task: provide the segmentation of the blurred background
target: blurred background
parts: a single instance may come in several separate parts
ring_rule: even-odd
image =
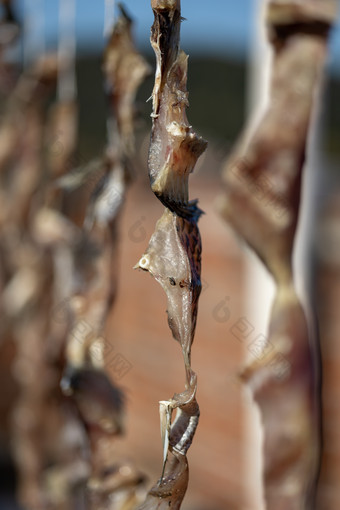
[[[183,0],[182,7],[183,22],[181,35],[182,47],[190,57],[189,77],[190,97],[190,120],[200,133],[211,140],[233,143],[243,123],[243,118],[247,102],[248,63],[253,51],[255,38],[258,31],[259,17],[264,0],[241,0],[236,4],[230,1],[211,0],[208,7],[193,0]],[[95,153],[103,139],[105,106],[102,91],[101,64],[101,55],[105,42],[105,1],[93,2],[89,0],[75,0],[76,17],[75,21],[78,67],[77,71],[80,103],[82,113],[80,125],[83,130],[81,138],[84,145],[79,148]],[[52,51],[58,45],[59,27],[59,0],[17,0],[14,4],[21,21],[26,16],[24,47],[21,52],[29,61],[44,48]],[[330,156],[338,156],[339,146],[336,128],[339,124],[339,103],[336,99],[337,86],[340,78],[340,27],[336,26],[331,35],[326,103],[323,109],[327,128],[325,132],[325,149]],[[126,0],[124,4],[135,21],[134,33],[138,47],[154,64],[154,57],[149,42],[150,28],[154,17],[148,1]],[[140,100],[145,119],[151,110],[151,104],[144,104],[151,94],[153,79],[152,75],[140,93]],[[213,93],[209,91],[208,84],[213,84]],[[115,3],[109,0],[108,5]]]
[[[224,162],[242,129],[250,109],[255,106],[251,93],[257,71],[261,73],[261,51],[257,41],[262,1],[249,0],[214,0],[204,1],[182,0],[182,48],[190,55],[188,83],[190,107],[188,117],[195,130],[210,142],[207,151],[201,158],[191,179],[191,198],[198,197],[205,214],[199,222],[203,243],[203,286],[192,363],[198,375],[198,400],[201,410],[200,424],[193,444],[189,452],[190,480],[183,510],[260,510],[262,506],[257,458],[260,448],[256,434],[249,433],[249,419],[254,420],[253,429],[258,428],[258,417],[248,392],[241,387],[237,377],[246,359],[247,348],[233,333],[234,326],[245,314],[257,334],[266,334],[246,307],[248,288],[249,261],[246,251],[215,212],[214,203],[221,188],[220,174]],[[166,399],[183,388],[184,376],[179,346],[172,340],[167,324],[165,295],[160,287],[147,275],[132,270],[146,247],[162,208],[149,189],[146,164],[151,122],[151,102],[146,102],[152,93],[153,79],[151,74],[138,93],[137,155],[135,159],[135,181],[128,195],[121,226],[120,277],[117,301],[105,335],[109,344],[127,360],[130,368],[119,383],[127,393],[126,437],[117,440],[117,456],[130,458],[149,478],[151,484],[158,479],[161,468],[161,443],[159,431],[158,401]],[[319,121],[317,188],[314,192],[314,214],[321,226],[312,230],[307,243],[313,251],[313,300],[317,305],[321,331],[329,345],[333,345],[337,312],[338,294],[328,292],[329,286],[339,290],[339,265],[330,268],[319,248],[334,239],[334,232],[324,231],[322,217],[339,215],[340,179],[340,28],[336,27],[331,36],[330,54]],[[75,160],[78,166],[100,154],[105,146],[107,109],[102,74],[102,53],[105,43],[105,1],[77,0],[76,5],[75,30],[76,40],[76,72],[79,107],[79,141]],[[13,4],[24,29],[24,38],[9,57],[28,65],[40,52],[56,50],[59,34],[59,2],[55,0],[18,0]],[[1,491],[0,507],[9,504],[15,485],[15,471],[9,455],[9,412],[17,391],[9,375],[9,367],[14,352],[12,344],[1,343],[1,382],[2,396],[0,401]],[[135,21],[134,32],[138,48],[146,57],[154,71],[154,56],[148,41],[153,15],[148,0],[125,0],[124,5]],[[334,350],[330,346],[325,355],[330,388],[336,388]],[[330,422],[338,423],[338,408],[330,403]],[[338,465],[337,460],[330,458],[329,463]],[[254,466],[248,460],[253,457]]]

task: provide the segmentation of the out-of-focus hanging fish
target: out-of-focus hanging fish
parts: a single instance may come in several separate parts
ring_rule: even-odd
[[[227,162],[224,174],[225,194],[219,201],[221,213],[242,239],[248,243],[272,275],[277,287],[271,314],[268,339],[253,347],[257,359],[244,370],[243,377],[252,387],[255,399],[260,408],[264,433],[264,493],[268,510],[297,510],[314,508],[315,488],[319,459],[319,426],[317,392],[318,377],[311,339],[304,311],[295,290],[292,260],[300,203],[302,173],[306,158],[308,132],[327,53],[328,34],[336,14],[335,3],[331,0],[271,0],[268,4],[266,20],[269,38],[274,51],[269,106],[252,133],[247,131]]]
[[[149,71],[149,66],[134,46],[132,35],[132,21],[122,6],[121,13],[114,26],[105,50],[103,67],[109,107],[108,138],[105,152],[102,157],[77,171],[66,174],[57,179],[56,185],[64,192],[75,191],[82,186],[90,187],[91,191],[84,204],[84,223],[79,229],[79,235],[71,245],[72,273],[72,287],[68,304],[72,319],[66,347],[66,367],[61,386],[65,394],[70,395],[75,403],[86,428],[91,448],[91,475],[87,483],[88,504],[94,508],[112,508],[116,497],[120,500],[115,508],[129,509],[136,505],[138,488],[143,478],[133,468],[122,465],[118,470],[114,452],[116,437],[123,429],[124,400],[122,392],[111,380],[105,363],[106,345],[103,335],[106,321],[115,299],[118,273],[118,224],[128,185],[131,180],[131,160],[134,153],[134,103],[137,89]]]

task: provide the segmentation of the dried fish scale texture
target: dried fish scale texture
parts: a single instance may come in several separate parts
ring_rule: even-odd
[[[151,44],[156,54],[156,70],[155,83],[153,91],[153,122],[149,155],[149,174],[152,190],[165,206],[180,215],[186,216],[186,211],[180,207],[188,202],[188,178],[193,169],[198,158],[204,151],[206,147],[206,142],[194,132],[186,117],[186,108],[188,104],[188,93],[186,88],[187,76],[187,55],[179,49],[179,38],[181,18],[180,13],[180,2],[163,1],[154,1],[152,4],[155,20],[151,30]]]
[[[186,456],[176,453],[170,456],[167,468],[161,481],[151,489],[143,505],[139,507],[139,510],[168,510],[166,509],[179,510],[181,507],[181,503],[185,495],[187,488],[189,475],[188,464]]]
[[[260,407],[264,437],[264,491],[267,509],[297,510],[314,508],[315,490],[319,460],[319,408],[317,388],[318,376],[311,333],[307,323],[304,311],[295,291],[292,264],[292,256],[299,213],[302,172],[306,157],[308,134],[327,52],[327,36],[335,16],[335,4],[331,1],[273,1],[268,3],[267,20],[269,38],[274,50],[271,89],[268,107],[259,123],[252,132],[246,132],[228,161],[224,172],[225,194],[219,201],[220,211],[236,232],[255,252],[275,279],[277,287],[271,314],[268,337],[261,345],[253,346],[256,360],[243,371],[242,378],[250,384],[256,401]]]
[[[194,436],[199,418],[199,409],[196,399],[197,378],[191,367],[191,349],[196,325],[198,301],[201,290],[201,241],[197,223],[201,214],[196,201],[189,201],[188,180],[198,158],[206,148],[206,142],[194,132],[187,119],[188,94],[186,89],[187,73],[187,56],[179,48],[180,24],[180,1],[151,1],[155,19],[151,31],[151,43],[156,55],[156,72],[153,93],[153,121],[149,157],[149,174],[151,187],[156,196],[166,207],[146,250],[136,267],[150,273],[161,285],[167,296],[168,323],[174,338],[181,346],[185,365],[186,387],[182,393],[174,395],[172,399],[160,402],[161,435],[163,444],[163,472],[161,478],[150,491],[141,509],[180,509],[188,484],[188,467],[186,455]],[[176,416],[172,423],[172,413],[176,409]]]
[[[167,309],[169,326],[175,339],[180,343],[187,354],[189,354],[195,330],[198,300],[201,289],[200,273],[201,241],[196,222],[187,220],[176,215],[166,208],[164,213],[157,223],[155,232],[150,241],[148,248],[139,262],[138,267],[149,272],[162,286],[167,295],[168,301]]]

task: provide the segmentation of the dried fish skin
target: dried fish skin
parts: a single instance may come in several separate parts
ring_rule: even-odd
[[[198,425],[200,414],[199,406],[195,398],[197,384],[195,383],[192,390],[192,399],[185,403],[185,392],[179,395],[175,395],[173,399],[176,403],[178,405],[176,417],[172,424],[169,436],[170,451],[185,455],[190,447]],[[193,376],[196,380],[196,375],[192,373]]]
[[[159,282],[166,293],[168,300],[167,310],[169,326],[175,339],[180,343],[184,351],[188,357],[194,335],[196,322],[198,301],[201,289],[200,270],[201,248],[201,241],[196,222],[185,219],[166,209],[157,223],[155,232],[151,238],[148,248],[136,267],[147,271]]]
[[[274,50],[270,98],[267,109],[257,126],[246,131],[227,163],[224,171],[225,193],[219,200],[219,208],[223,216],[260,259],[274,278],[276,285],[276,293],[271,313],[268,336],[262,345],[251,344],[249,348],[256,359],[242,371],[242,378],[249,383],[260,410],[264,435],[263,454],[263,479],[265,500],[267,510],[308,510],[315,507],[315,491],[320,460],[320,422],[318,392],[319,377],[315,341],[304,310],[295,290],[292,263],[292,257],[300,208],[302,173],[306,158],[308,135],[327,53],[327,39],[335,14],[334,1],[302,0],[273,0],[268,3],[267,20],[268,35]]]
[[[137,510],[168,510],[169,508],[173,510],[179,510],[187,489],[189,474],[188,463],[185,455],[178,454],[174,454],[169,461],[169,475],[166,473],[162,480],[150,490],[145,501]]]
[[[151,43],[156,55],[156,70],[155,83],[153,91],[153,123],[148,161],[150,182],[152,190],[165,206],[181,215],[180,206],[188,202],[188,175],[193,171],[196,161],[206,148],[207,144],[203,139],[194,132],[187,119],[186,110],[188,103],[188,93],[186,88],[187,76],[187,55],[179,49],[180,11],[180,2],[160,2],[154,1],[152,5],[155,18],[151,31]]]
[[[82,238],[73,251],[74,267],[73,293],[78,303],[83,305],[74,310],[74,320],[75,324],[83,320],[88,321],[92,329],[91,339],[79,347],[79,342],[72,341],[72,330],[70,337],[68,352],[70,365],[79,367],[86,359],[91,342],[100,342],[101,334],[108,314],[112,307],[116,292],[118,273],[114,261],[117,255],[118,224],[125,197],[128,184],[131,178],[131,158],[134,146],[134,101],[138,87],[149,71],[149,66],[140,53],[136,50],[132,36],[132,21],[120,5],[121,14],[116,23],[107,44],[104,55],[103,69],[107,87],[107,97],[110,104],[107,147],[103,156],[69,175],[64,175],[55,182],[66,192],[90,184],[91,193],[86,207]],[[96,363],[93,359],[94,365],[98,368]]]
[[[151,70],[149,65],[141,54],[136,50],[132,36],[132,29],[133,21],[120,3],[120,15],[110,37],[105,50],[104,57],[103,69],[106,79],[107,91],[110,101],[112,113],[114,113],[113,125],[115,125],[116,135],[119,136],[119,150],[129,156],[133,155],[134,147],[134,121],[135,115],[134,102],[137,90],[145,78],[150,74]]]
[[[280,289],[274,300],[268,337],[272,350],[268,349],[254,365],[247,368],[247,379],[254,393],[254,397],[261,409],[265,440],[264,445],[264,478],[268,508],[313,508],[314,488],[319,461],[319,457],[317,409],[315,399],[315,373],[311,368],[314,362],[310,346],[309,333],[305,313],[293,288],[284,290]]]
[[[275,56],[271,90],[271,99],[267,110],[249,142],[242,140],[229,160],[224,172],[226,187],[225,198],[219,202],[220,212],[250,246],[269,269],[276,280],[290,281],[292,275],[291,256],[298,217],[301,182],[301,171],[304,164],[308,130],[314,102],[315,84],[319,82],[322,70],[319,63],[324,61],[326,48],[324,39],[294,36]],[[261,223],[261,230],[256,226]]]
[[[165,402],[159,402],[168,410],[169,416],[168,424],[170,425],[172,410],[176,408],[177,412],[176,417],[172,425],[168,427],[168,439],[164,441],[167,436],[164,432],[164,425],[161,418],[161,426],[162,438],[168,450],[165,454],[161,479],[151,488],[143,505],[140,506],[138,510],[144,510],[165,509],[169,508],[177,510],[180,508],[187,489],[189,476],[188,464],[186,454],[192,442],[198,423],[200,411],[195,397],[197,385],[196,375],[191,370],[191,383],[187,390],[180,394],[175,394],[172,400]]]
[[[1,277],[5,332],[15,345],[15,359],[11,367],[14,380],[17,384],[17,397],[14,403],[10,420],[13,458],[16,464],[18,477],[17,491],[20,502],[28,508],[44,508],[45,496],[41,481],[46,451],[46,444],[49,432],[48,414],[50,409],[51,388],[56,380],[55,368],[47,363],[46,340],[49,334],[50,308],[54,278],[51,254],[48,248],[35,240],[32,230],[32,221],[41,203],[41,194],[43,186],[41,157],[43,150],[42,140],[44,113],[44,102],[52,91],[55,84],[55,58],[45,68],[46,59],[33,70],[29,69],[19,78],[6,103],[2,135],[7,133],[8,149],[1,153],[1,194],[3,198],[1,224],[1,258],[4,271]]]
[[[196,398],[197,378],[191,367],[191,349],[196,325],[198,301],[201,290],[201,240],[197,223],[202,212],[195,201],[189,202],[188,180],[198,158],[206,148],[206,142],[194,132],[187,119],[188,94],[186,89],[187,73],[187,56],[179,49],[180,21],[180,0],[152,0],[151,4],[154,12],[154,23],[151,30],[151,44],[156,54],[156,70],[153,94],[153,120],[148,162],[151,187],[155,195],[166,207],[162,216],[157,223],[147,249],[135,267],[149,272],[161,285],[167,296],[168,323],[174,339],[181,345],[184,362],[186,378],[185,390],[166,401],[160,401],[161,436],[163,444],[163,468],[161,478],[150,491],[140,510],[168,508],[179,509],[188,486],[188,467],[186,455],[194,436],[198,423],[200,413]],[[176,409],[176,417],[171,424],[172,411]]]
[[[71,319],[65,351],[66,365],[61,384],[62,393],[71,398],[81,422],[85,428],[89,446],[88,458],[90,474],[86,484],[86,507],[104,510],[111,508],[132,510],[141,500],[143,478],[126,465],[116,462],[115,443],[118,435],[123,433],[125,404],[123,392],[110,378],[105,363],[107,343],[103,335],[105,324],[114,302],[117,288],[118,270],[117,259],[118,227],[128,185],[131,180],[132,159],[134,148],[135,95],[138,87],[148,72],[149,66],[135,48],[131,32],[132,21],[121,6],[121,14],[114,27],[105,50],[103,68],[109,105],[107,145],[101,157],[70,173],[58,174],[54,182],[64,196],[73,191],[84,209],[76,212],[76,222],[81,224],[77,241],[69,247],[69,254],[72,261],[71,288],[68,302]],[[63,214],[75,216],[73,209],[64,206]]]

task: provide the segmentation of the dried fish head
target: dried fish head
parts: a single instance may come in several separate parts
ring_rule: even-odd
[[[85,423],[90,427],[100,428],[104,432],[110,434],[121,432],[123,424],[124,396],[122,390],[113,384],[104,371],[91,368],[81,367],[77,368],[69,366],[66,370],[61,382],[61,387],[63,392],[74,399]]]

